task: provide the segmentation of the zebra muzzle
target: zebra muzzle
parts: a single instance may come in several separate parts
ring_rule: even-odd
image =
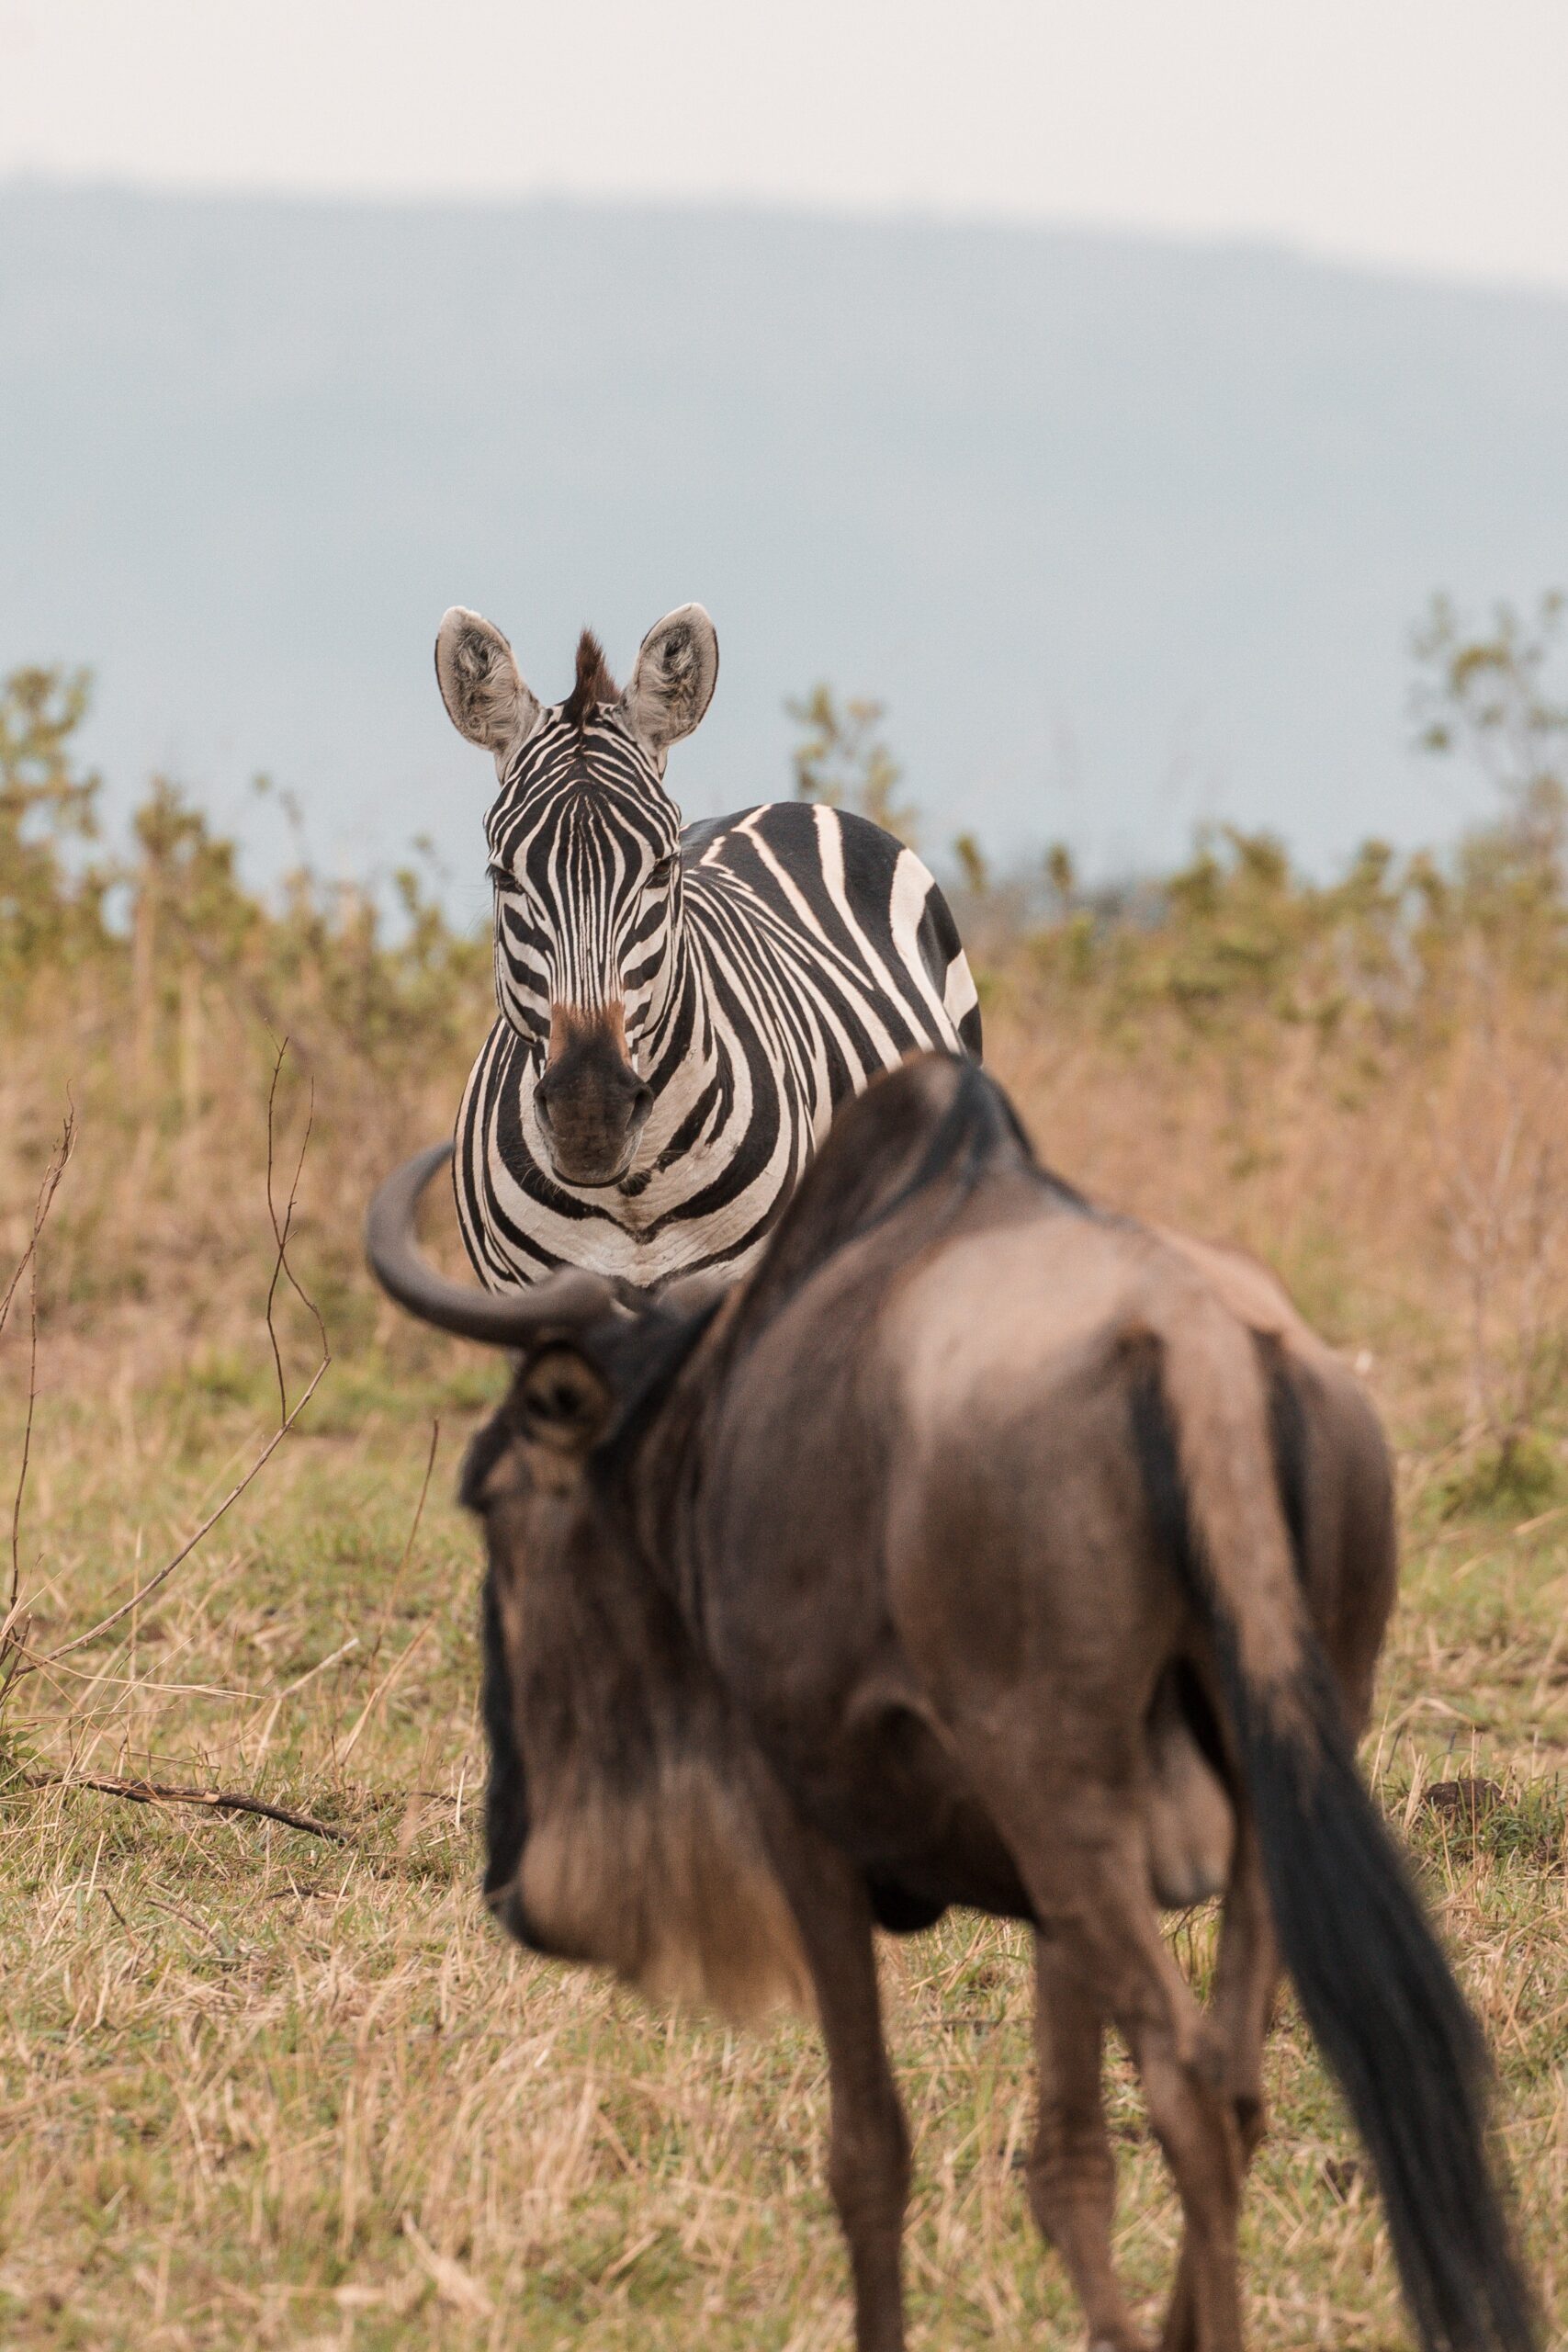
[[[618,1007],[608,1018],[573,1019],[558,1007],[553,1010],[549,1057],[535,1088],[534,1107],[554,1175],[572,1185],[599,1186],[615,1183],[626,1172],[652,1106],[652,1092],[627,1060]]]

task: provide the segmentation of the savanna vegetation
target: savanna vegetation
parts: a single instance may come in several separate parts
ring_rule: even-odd
[[[647,2014],[626,1995],[506,1949],[477,1901],[476,1540],[450,1500],[458,1456],[502,1369],[392,1314],[361,1272],[357,1226],[373,1181],[446,1125],[491,1008],[488,944],[455,934],[412,869],[391,911],[300,871],[264,899],[186,798],[154,784],[126,844],[105,844],[74,747],[85,681],[24,671],[0,699],[0,2335],[14,2346],[840,2346],[848,2322],[841,2252],[818,2174],[825,2070],[805,2026],[754,2038]],[[1558,608],[1475,631],[1438,607],[1419,644],[1416,723],[1435,756],[1483,760],[1495,781],[1495,820],[1448,854],[1406,858],[1370,844],[1332,884],[1304,880],[1270,840],[1216,833],[1178,875],[1089,892],[1059,851],[1036,874],[993,876],[974,840],[954,845],[955,891],[985,996],[989,1056],[1053,1162],[1102,1197],[1261,1250],[1371,1383],[1400,1444],[1406,1577],[1365,1762],[1400,1826],[1499,2061],[1500,2129],[1553,2343],[1568,2334],[1568,717],[1550,691]],[[919,2155],[908,2257],[916,2341],[930,2346],[1077,2341],[1066,2285],[1028,2223],[1017,2167],[1029,2128],[1028,1980],[1019,1932],[959,1917],[885,1955],[889,2002]],[[1375,2198],[1341,2113],[1288,2003],[1269,2058],[1275,2128],[1253,2177],[1244,2239],[1257,2343],[1391,2349],[1406,2341]],[[820,691],[803,706],[799,781],[911,824],[874,708]],[[1153,2305],[1174,2245],[1175,2209],[1126,2072],[1116,2074],[1122,2265]],[[1201,1977],[1213,1922],[1198,1911],[1169,1930]]]

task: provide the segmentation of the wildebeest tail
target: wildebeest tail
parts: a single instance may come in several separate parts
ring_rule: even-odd
[[[1338,2082],[1375,2167],[1402,2282],[1425,2352],[1531,2352],[1532,2312],[1485,2147],[1487,2063],[1483,2043],[1426,1917],[1404,1861],[1360,1779],[1337,1691],[1307,1616],[1275,1456],[1264,1372],[1248,1334],[1200,1310],[1181,1329],[1148,1342],[1132,1390],[1134,1430],[1149,1507],[1212,1634],[1236,1762],[1255,1822],[1280,1945],[1314,2040]]]

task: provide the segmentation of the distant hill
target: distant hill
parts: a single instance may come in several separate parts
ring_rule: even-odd
[[[1111,236],[709,210],[361,206],[11,187],[0,190],[0,660],[88,661],[100,678],[92,747],[121,795],[161,764],[245,829],[263,865],[280,854],[246,779],[265,768],[301,797],[318,855],[356,872],[387,865],[423,830],[455,869],[454,903],[482,905],[478,827],[489,771],[446,728],[430,671],[439,613],[459,600],[496,618],[542,694],[564,692],[577,627],[593,621],[620,665],[662,610],[694,596],[715,614],[724,659],[716,706],[670,779],[692,816],[787,789],[785,697],[821,678],[881,698],[933,849],[966,825],[1003,848],[1064,835],[1100,868],[1168,859],[1204,814],[1273,824],[1316,863],[1373,829],[1407,840],[1450,829],[1464,810],[1458,786],[1404,751],[1408,629],[1437,587],[1478,603],[1568,580],[1568,300],[1372,277],[1268,251],[1187,249]]]

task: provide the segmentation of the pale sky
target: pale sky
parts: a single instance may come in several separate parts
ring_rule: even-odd
[[[852,210],[915,209],[1124,227],[1176,236],[1271,241],[1375,265],[1568,288],[1568,0],[0,0],[0,172],[173,186],[407,196],[727,198]]]

